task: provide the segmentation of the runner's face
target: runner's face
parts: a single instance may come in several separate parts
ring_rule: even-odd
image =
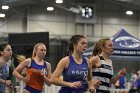
[[[3,56],[7,59],[10,59],[12,56],[12,49],[10,45],[7,45],[4,50],[3,49],[2,56]]]
[[[86,38],[81,38],[77,44],[73,46],[76,48],[74,49],[81,53],[84,53],[86,51],[87,47],[87,42]]]
[[[47,52],[46,47],[46,46],[42,44],[37,47],[36,55],[41,58],[44,58],[46,54],[46,50]]]
[[[111,55],[113,52],[113,42],[111,40],[107,40],[105,46],[103,48],[103,52],[104,52],[109,55]]]

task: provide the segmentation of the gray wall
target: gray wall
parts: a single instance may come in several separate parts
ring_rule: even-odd
[[[110,37],[123,28],[136,37],[139,37],[139,32],[140,34],[139,27],[139,12],[134,10],[134,15],[130,16],[125,14],[126,8],[121,6],[119,6],[116,4],[112,4],[97,0],[96,4],[91,6],[95,8],[95,14],[93,18],[85,20],[80,15],[58,8],[54,8],[56,9],[52,12],[50,12],[46,11],[46,7],[40,6],[30,6],[32,5],[25,6],[22,8],[18,10],[14,13],[10,16],[1,21],[0,19],[0,32],[8,33],[19,32],[17,33],[28,32],[43,32],[47,31],[49,32],[51,36],[60,36],[66,38],[65,36],[69,36],[75,34],[81,34],[86,35],[89,39],[90,40],[95,40],[95,41],[102,37]],[[12,12],[14,11],[9,11]]]
[[[10,11],[9,16],[4,19],[0,18],[0,32],[0,36],[3,36],[3,33],[7,34],[8,33],[14,33],[33,32],[44,32],[48,31],[50,35],[50,38],[55,38],[59,39],[68,38],[72,35],[77,34],[82,34],[86,36],[90,42],[96,41],[100,38],[105,37],[110,37],[114,35],[116,33],[123,28],[131,34],[138,38],[140,37],[140,30],[139,11],[135,10],[134,11],[134,15],[130,16],[125,14],[126,8],[125,7],[114,4],[103,2],[102,0],[98,1],[98,0],[97,1],[95,5],[91,5],[95,10],[95,14],[93,18],[91,19],[84,19],[79,15],[59,8],[55,8],[54,12],[50,12],[46,11],[46,7],[39,6],[32,6],[30,5],[22,7],[16,10],[17,9]],[[134,68],[138,68],[140,65],[137,60],[136,63],[132,64],[134,65],[128,64],[131,65],[130,69]],[[117,66],[122,64],[120,64],[114,63]],[[121,61],[125,62],[125,59]]]

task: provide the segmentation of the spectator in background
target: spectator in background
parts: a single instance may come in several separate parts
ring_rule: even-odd
[[[126,83],[126,77],[125,76],[121,76],[116,82],[115,84],[115,88],[120,89],[125,89]]]
[[[140,68],[137,72],[138,76],[139,79],[140,77]]]
[[[131,88],[128,93],[139,93],[137,89],[137,80],[138,78],[136,70],[135,72],[134,70],[131,74],[130,83],[131,81]]]
[[[119,88],[121,89],[125,89],[126,81],[126,77],[125,76],[121,76],[119,79]]]
[[[17,61],[13,61],[17,64],[18,64],[16,67],[23,62],[26,58],[24,55],[16,55],[15,60]],[[26,76],[26,68],[24,68],[21,73],[21,74],[23,77]],[[23,81],[19,81],[19,86],[23,86],[24,84],[24,82]],[[19,92],[22,93],[23,91],[23,87],[20,87],[19,91],[20,90]]]
[[[136,72],[134,70],[131,74],[131,80],[130,78],[131,83],[131,87],[132,89],[136,89],[137,87],[136,80],[137,82],[138,77]]]
[[[17,57],[16,57],[19,64],[20,64],[27,58],[23,55],[17,55]],[[26,68],[24,68],[21,73],[22,73],[23,76],[26,75]]]
[[[140,93],[140,78],[138,78],[136,82],[137,82],[137,89],[138,93]]]
[[[24,81],[25,83],[26,81],[26,85],[24,89],[23,93],[42,93],[44,82],[49,86],[51,85],[50,79],[52,74],[51,73],[51,67],[50,63],[47,62],[43,60],[46,54],[46,46],[42,43],[38,43],[34,46],[32,58],[25,59],[22,63],[19,64],[15,70],[14,69],[13,75],[20,80]],[[25,67],[26,69],[26,75],[27,75],[26,77],[22,76],[21,72]]]
[[[11,92],[12,90],[13,86],[13,82],[12,84],[11,80],[8,79],[9,75],[9,65],[7,64],[10,59],[11,59],[12,55],[12,50],[11,46],[7,43],[2,43],[4,44],[0,44],[0,93],[6,93],[6,85]]]
[[[137,87],[140,93],[140,69],[136,72],[138,73],[137,86]]]

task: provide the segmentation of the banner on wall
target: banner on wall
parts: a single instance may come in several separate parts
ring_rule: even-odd
[[[140,40],[137,38],[133,36],[127,32],[123,29],[117,33],[112,37],[113,45],[114,48],[113,55],[117,55],[128,56],[140,56]]]
[[[113,42],[113,46],[114,52],[113,50],[113,55],[124,56],[140,56],[140,40],[137,38],[133,36],[123,29],[120,30],[122,31],[120,31],[114,35],[113,34],[113,38],[112,36],[111,39]],[[93,46],[90,46],[84,54],[84,56],[91,56],[92,54]]]

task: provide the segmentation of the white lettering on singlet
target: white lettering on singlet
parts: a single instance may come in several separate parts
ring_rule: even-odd
[[[87,79],[88,71],[83,71],[73,70],[72,73],[74,75],[83,75],[83,80],[86,80]]]

